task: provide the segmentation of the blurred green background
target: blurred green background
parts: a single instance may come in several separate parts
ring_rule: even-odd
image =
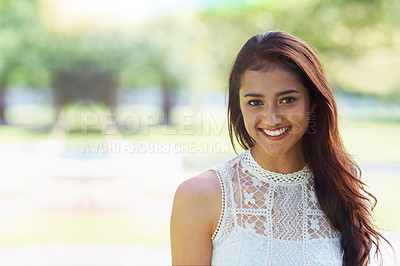
[[[25,246],[42,247],[46,250],[56,246],[86,248],[100,245],[108,247],[121,246],[135,247],[125,250],[126,254],[137,254],[135,259],[104,264],[106,259],[85,262],[92,265],[126,265],[160,263],[168,264],[169,216],[174,191],[180,182],[208,168],[234,156],[227,133],[225,92],[230,68],[238,51],[250,36],[272,30],[284,30],[298,36],[316,49],[334,87],[341,118],[342,137],[348,150],[362,167],[364,181],[379,200],[374,213],[378,225],[388,232],[400,232],[399,192],[400,173],[400,0],[303,0],[240,0],[234,1],[190,0],[146,1],[120,0],[0,0],[0,253],[14,249],[30,258],[33,249],[17,249]],[[160,254],[159,258],[145,258],[143,248]],[[86,259],[83,254],[68,264],[77,265]],[[115,257],[115,251],[107,250],[101,253]],[[49,265],[58,265],[56,255]],[[37,256],[36,265],[46,264]]]

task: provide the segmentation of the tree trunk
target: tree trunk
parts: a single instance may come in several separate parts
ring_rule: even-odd
[[[7,123],[5,117],[5,97],[6,85],[4,81],[3,80],[0,84],[0,125],[6,125]]]
[[[161,80],[162,94],[162,98],[163,104],[162,104],[164,116],[162,121],[161,124],[166,125],[170,125],[171,121],[170,120],[170,112],[172,107],[171,104],[170,88],[165,78],[161,74]]]

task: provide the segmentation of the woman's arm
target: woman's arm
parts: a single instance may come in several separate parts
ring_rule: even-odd
[[[218,223],[221,209],[221,192],[219,182],[216,175],[213,171],[208,171],[182,183],[177,189],[174,200],[171,218],[171,239],[172,265],[211,265],[212,247],[211,237]]]

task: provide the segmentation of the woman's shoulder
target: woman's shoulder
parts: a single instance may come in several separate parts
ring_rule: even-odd
[[[215,166],[204,172],[185,181],[180,184],[175,193],[174,204],[177,208],[188,211],[190,209],[194,209],[194,216],[205,215],[211,219],[212,223],[216,223],[215,219],[219,217],[221,210],[222,192],[221,187],[225,183],[226,176],[230,175],[225,173],[230,171],[229,169],[233,168],[238,161],[240,161],[242,154],[240,154],[232,158]]]
[[[192,200],[196,203],[200,204],[199,200],[203,201],[204,200],[210,200],[216,196],[220,197],[220,186],[218,178],[216,172],[212,170],[208,170],[183,182],[179,186],[176,192],[176,197],[181,197],[187,200]]]
[[[199,264],[203,265],[210,264],[211,258],[211,238],[214,231],[217,226],[221,207],[221,203],[218,179],[214,171],[206,171],[183,182],[179,186],[176,191],[171,216],[170,227],[173,264],[183,264],[188,265]]]
[[[218,178],[215,172],[211,170],[208,170],[181,183],[176,191],[174,201],[172,219],[176,221],[185,221],[186,225],[184,226],[190,226],[190,230],[195,230],[204,234],[210,238],[217,225],[221,207],[221,191]],[[179,222],[174,223],[179,225]]]

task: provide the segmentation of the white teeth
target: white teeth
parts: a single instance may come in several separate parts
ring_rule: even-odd
[[[278,130],[272,130],[274,131],[268,130],[264,130],[266,129],[262,130],[268,135],[273,136],[278,136],[283,134],[290,128],[288,127],[284,127],[286,128],[282,128]]]

